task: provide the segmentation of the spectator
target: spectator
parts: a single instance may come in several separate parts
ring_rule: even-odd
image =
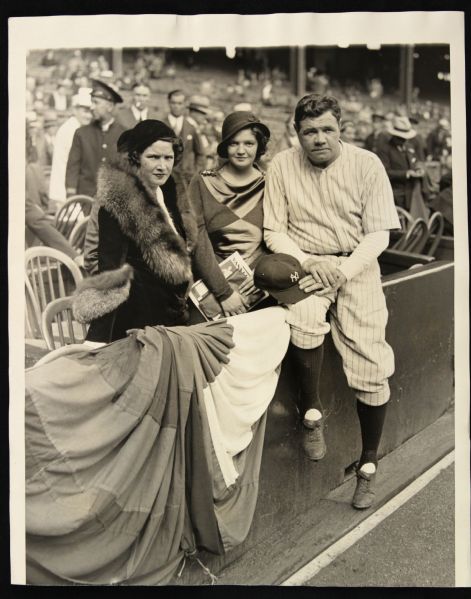
[[[341,131],[341,140],[348,143],[356,145],[356,130],[355,125],[353,121],[347,121],[342,122]]]
[[[68,79],[64,79],[58,83],[56,90],[52,92],[51,96],[49,98],[49,106],[55,110],[63,113],[67,111],[70,105],[70,92],[72,85],[72,81]]]
[[[385,130],[385,117],[383,113],[378,111],[372,113],[372,132],[365,138],[364,148],[377,154],[378,154],[380,146],[386,142],[388,138],[388,135]]]
[[[54,143],[49,192],[50,199],[57,207],[66,200],[66,191],[65,182],[67,162],[75,131],[80,127],[90,124],[92,118],[91,107],[91,98],[89,93],[81,93],[72,97],[72,115],[58,128],[54,141]]]
[[[132,102],[129,107],[125,107],[118,111],[117,116],[117,121],[126,129],[131,129],[140,121],[150,119],[157,119],[157,111],[148,107],[151,99],[151,91],[149,87],[142,83],[137,83],[132,86],[133,96]]]
[[[443,118],[438,121],[437,126],[428,134],[426,142],[427,148],[427,158],[431,160],[436,160],[441,161],[442,157],[450,153],[451,141],[450,124],[448,120]]]
[[[411,206],[412,193],[416,181],[424,176],[425,172],[421,164],[423,160],[423,156],[417,156],[415,149],[409,141],[415,137],[416,132],[411,126],[409,119],[403,116],[396,116],[393,121],[388,127],[388,131],[391,136],[387,143],[381,146],[378,154],[384,165],[391,182],[396,205],[409,210]]]
[[[75,132],[70,151],[66,169],[66,187],[67,195],[84,194],[94,197],[96,190],[96,177],[99,166],[104,163],[108,162],[116,156],[116,143],[119,136],[125,129],[121,124],[117,123],[114,116],[116,104],[122,103],[122,97],[111,87],[98,80],[93,80],[94,87],[91,95],[92,111],[94,119],[90,124],[79,128]]]
[[[25,193],[25,239],[26,247],[38,246],[38,240],[47,246],[61,251],[74,260],[79,256],[72,247],[68,241],[55,227],[51,219],[46,213],[49,201],[47,194],[47,188],[42,169],[37,160],[37,154],[30,131],[27,126],[26,147]]]
[[[208,97],[203,95],[194,95],[190,97],[188,109],[189,111],[189,115],[187,119],[195,128],[197,136],[197,146],[198,150],[195,154],[195,173],[206,168],[206,156],[209,149],[209,141],[205,133],[205,129],[208,123],[208,117],[211,115],[210,102]]]
[[[205,153],[202,146],[201,136],[198,132],[197,128],[185,115],[185,93],[181,90],[177,89],[170,92],[167,97],[169,108],[169,112],[164,119],[164,122],[174,130],[176,135],[180,137],[183,143],[183,155],[179,164],[174,167],[174,172],[179,173],[188,185],[197,169],[197,164],[204,169],[204,159]]]

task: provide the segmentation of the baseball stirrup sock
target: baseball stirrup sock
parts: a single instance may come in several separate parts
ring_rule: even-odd
[[[323,345],[312,349],[302,349],[292,345],[293,359],[295,370],[299,380],[300,398],[300,403],[299,408],[302,415],[309,409],[316,409],[323,413],[323,407],[320,399],[319,388],[319,384],[323,361],[324,353],[324,349]]]
[[[381,438],[386,411],[387,403],[377,406],[368,406],[357,399],[357,411],[360,423],[362,442],[362,452],[358,466],[360,469],[362,465],[369,462],[374,463],[377,467],[377,452]]]

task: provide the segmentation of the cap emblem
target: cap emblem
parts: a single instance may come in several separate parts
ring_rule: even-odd
[[[294,273],[291,273],[290,276],[292,282],[297,282],[299,279],[299,275],[297,271],[294,271]]]

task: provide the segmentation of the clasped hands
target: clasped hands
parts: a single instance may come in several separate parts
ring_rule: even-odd
[[[328,261],[317,261],[312,258],[308,258],[302,265],[305,272],[309,273],[299,281],[299,287],[307,293],[314,291],[319,291],[315,294],[319,296],[324,296],[330,293],[337,291],[347,280],[344,274],[338,269],[336,265]]]

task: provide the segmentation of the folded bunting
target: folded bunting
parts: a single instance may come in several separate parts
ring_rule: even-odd
[[[26,441],[26,525],[27,583],[32,584],[101,584],[152,585],[169,583],[185,556],[200,548],[220,555],[245,540],[255,512],[267,408],[275,392],[279,368],[290,340],[283,307],[273,307],[223,320],[184,327],[151,327],[130,332],[128,337],[97,349],[85,349],[58,357],[26,371],[25,437]]]

